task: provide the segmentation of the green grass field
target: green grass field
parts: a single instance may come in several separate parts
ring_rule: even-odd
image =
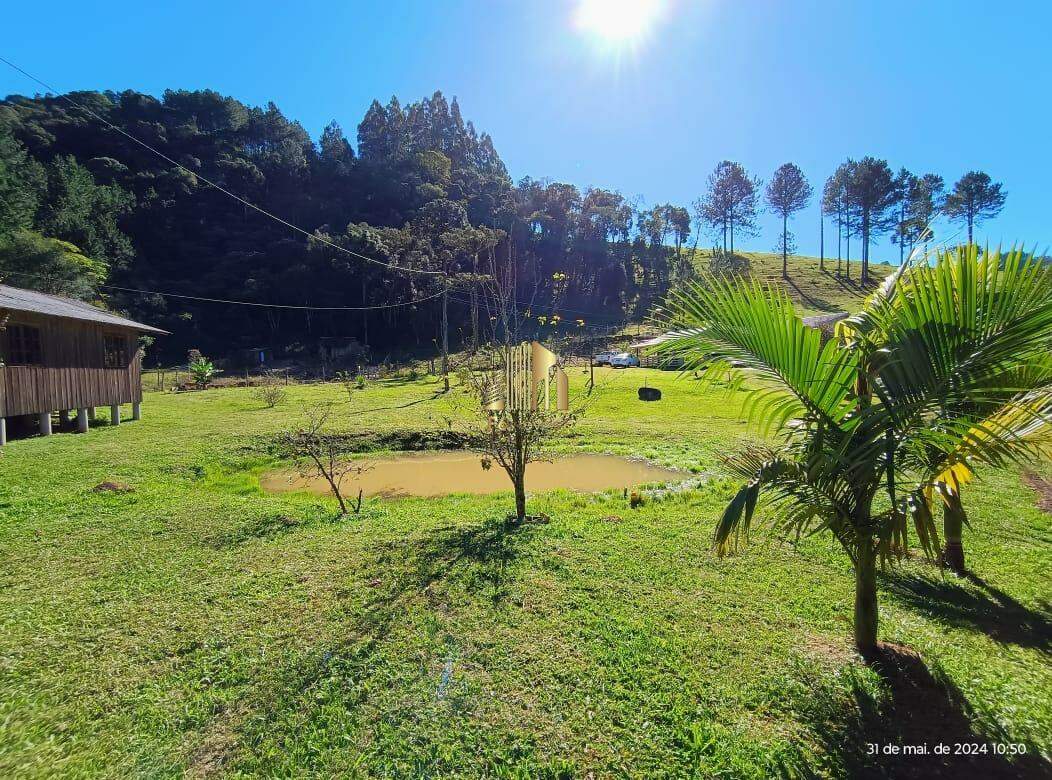
[[[753,434],[739,418],[738,395],[655,371],[602,372],[586,416],[560,449],[637,455],[696,473],[701,488],[653,497],[634,511],[618,491],[587,496],[561,492],[531,497],[530,509],[551,515],[551,524],[504,530],[510,495],[368,501],[360,516],[337,520],[332,500],[302,494],[264,495],[257,478],[270,465],[264,444],[314,400],[338,402],[337,426],[381,445],[445,428],[460,406],[431,379],[375,382],[349,400],[340,384],[293,386],[285,403],[265,410],[247,388],[147,396],[140,422],[9,443],[0,456],[0,771],[3,777],[341,776],[382,777],[839,777],[875,774],[891,760],[866,757],[866,742],[901,745],[941,739],[1022,744],[1029,753],[1016,766],[989,754],[980,761],[985,777],[1047,773],[1052,740],[1049,592],[1049,518],[1015,472],[990,473],[970,497],[974,525],[965,542],[975,579],[958,579],[916,559],[881,577],[881,637],[919,653],[917,667],[899,673],[865,666],[850,649],[852,577],[847,560],[824,537],[791,544],[758,533],[743,554],[719,560],[709,548],[711,529],[732,488],[720,475],[719,457]],[[652,405],[635,400],[644,373],[666,396]],[[935,776],[920,759],[902,760],[895,776]],[[947,776],[975,776],[954,756],[936,762]],[[128,492],[92,490],[105,480],[128,485]],[[574,394],[582,393],[583,371],[573,369]]]

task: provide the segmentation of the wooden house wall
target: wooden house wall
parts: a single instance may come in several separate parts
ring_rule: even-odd
[[[0,370],[0,416],[11,416],[49,411],[138,402],[142,396],[136,331],[121,327],[23,312],[12,312],[6,326],[27,325],[40,329],[42,365],[22,366],[4,365]],[[126,338],[128,364],[120,368],[106,368],[104,358],[104,335],[122,335]],[[7,343],[6,334],[0,332],[0,355],[7,359]]]

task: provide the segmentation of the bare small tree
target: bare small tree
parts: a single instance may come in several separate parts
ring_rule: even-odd
[[[326,431],[332,411],[330,405],[317,405],[308,408],[305,423],[298,428],[287,430],[279,435],[279,445],[284,455],[294,461],[298,474],[304,479],[324,479],[338,502],[342,516],[349,514],[349,503],[343,495],[343,483],[347,476],[360,476],[373,468],[369,463],[347,459],[348,453],[338,437]],[[363,491],[359,490],[356,503],[353,508],[355,514],[360,512]]]
[[[468,447],[482,456],[482,467],[487,470],[495,463],[504,470],[512,484],[515,497],[515,523],[526,522],[526,470],[529,463],[550,460],[552,456],[548,448],[551,443],[575,424],[579,411],[571,412],[545,408],[544,404],[538,401],[533,408],[518,408],[509,404],[493,402],[504,395],[499,383],[507,376],[507,360],[510,350],[498,346],[482,350],[476,356],[472,365],[461,371],[462,379],[471,391],[469,396],[476,405],[476,418],[481,424],[469,434]]]
[[[364,374],[360,371],[354,373],[347,371],[337,372],[336,377],[347,395],[349,402],[354,403],[358,392],[365,389],[366,385],[366,379]]]
[[[287,392],[274,375],[270,374],[266,374],[262,379],[260,384],[254,389],[253,396],[267,408],[273,408],[280,403],[284,401],[287,396]]]
[[[542,389],[531,379],[528,392],[533,396],[512,398],[509,384],[516,368],[523,368],[512,356],[519,349],[526,320],[519,303],[515,267],[509,246],[507,263],[502,266],[495,252],[490,251],[488,273],[483,282],[488,289],[484,297],[493,325],[491,342],[468,357],[458,373],[473,405],[469,418],[477,423],[469,433],[468,446],[482,456],[482,468],[490,468],[495,462],[509,476],[515,495],[515,523],[526,521],[526,470],[529,463],[552,459],[547,445],[574,425],[581,411],[560,411],[541,399]],[[534,288],[530,301],[537,295]]]

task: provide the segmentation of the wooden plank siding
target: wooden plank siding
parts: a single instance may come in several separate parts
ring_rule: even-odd
[[[0,355],[6,361],[11,352],[8,343],[11,326],[24,325],[40,329],[41,363],[37,365],[5,365],[0,368],[0,416],[13,416],[60,410],[140,402],[142,395],[136,330],[113,325],[55,317],[29,312],[12,311],[8,320],[6,331],[0,333]],[[104,339],[108,336],[123,336],[126,341],[127,364],[119,368],[105,368]]]

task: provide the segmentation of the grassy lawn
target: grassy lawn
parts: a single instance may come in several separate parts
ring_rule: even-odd
[[[586,496],[563,492],[531,497],[530,510],[550,514],[552,523],[504,531],[510,495],[367,501],[360,516],[337,521],[333,501],[304,494],[264,495],[257,477],[271,465],[262,444],[314,400],[339,402],[338,426],[388,444],[406,433],[443,430],[457,409],[432,380],[375,382],[350,401],[340,385],[292,386],[287,402],[267,410],[244,388],[147,397],[141,422],[13,442],[0,455],[0,770],[4,777],[163,776],[766,777],[777,775],[839,777],[877,771],[864,743],[907,744],[943,739],[1024,743],[1029,755],[1016,767],[987,755],[983,775],[1048,772],[1052,741],[1049,518],[1015,472],[990,473],[969,497],[974,529],[965,540],[974,579],[958,579],[918,560],[894,568],[881,579],[881,637],[918,653],[914,667],[883,671],[863,664],[849,648],[853,580],[847,559],[822,537],[791,545],[758,533],[743,554],[720,560],[709,549],[711,529],[732,487],[720,477],[719,457],[753,434],[740,419],[737,396],[658,372],[645,372],[666,397],[649,405],[635,399],[644,371],[602,372],[595,400],[563,449],[637,455],[699,474],[701,488],[656,496],[634,511],[618,491]],[[932,776],[913,758],[894,776]],[[967,766],[952,756],[939,762],[964,778]],[[105,480],[129,486],[129,491],[92,490]],[[580,393],[585,373],[573,370],[574,393]]]

